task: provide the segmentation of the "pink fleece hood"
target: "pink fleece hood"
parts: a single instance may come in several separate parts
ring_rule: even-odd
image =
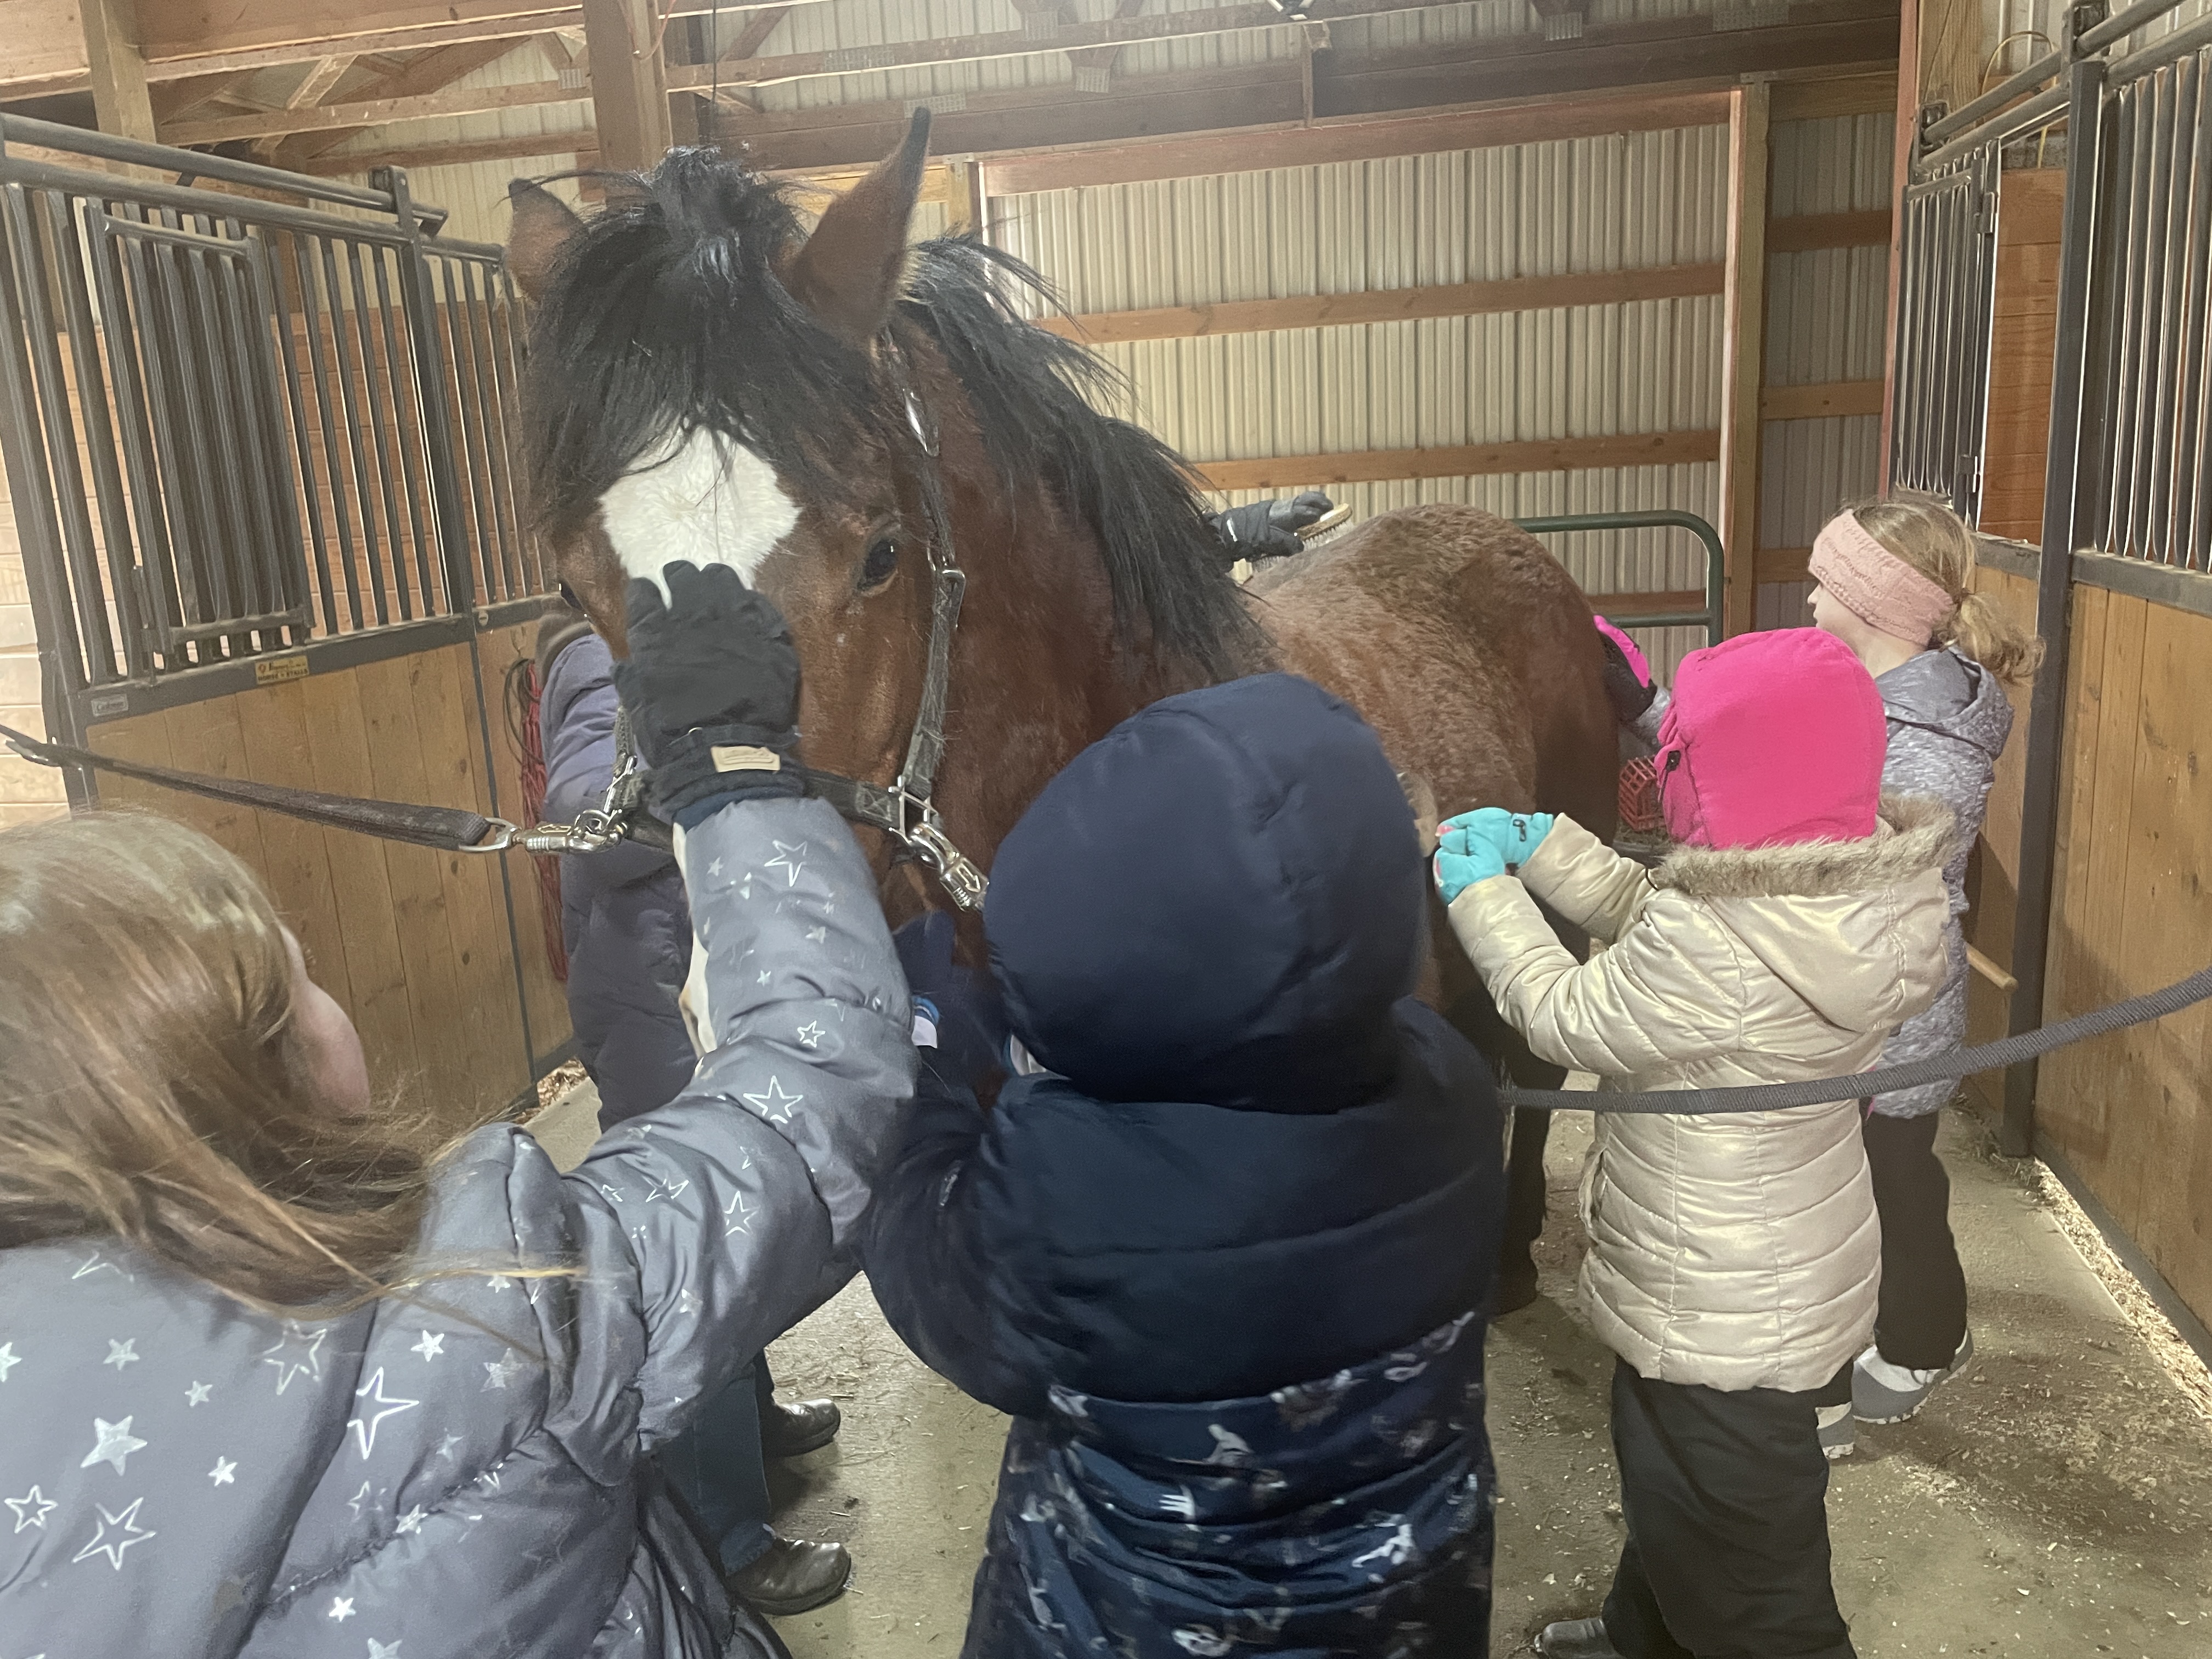
[[[1753,848],[1863,838],[1875,833],[1887,732],[1882,702],[1869,673],[1847,646],[1833,635],[1809,628],[1747,634],[1687,655],[1680,663],[1654,763],[1668,830],[1680,842],[1707,848]]]

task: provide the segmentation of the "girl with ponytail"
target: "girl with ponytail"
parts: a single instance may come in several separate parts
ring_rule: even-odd
[[[1879,1061],[1885,1066],[1949,1051],[1965,1040],[1968,966],[1959,918],[1966,910],[1965,872],[2014,715],[2002,688],[2027,682],[2039,665],[2043,646],[1969,586],[1976,562],[1972,532],[1948,508],[1930,498],[1902,495],[1847,509],[1821,530],[1809,562],[1814,622],[1850,646],[1875,678],[1889,732],[1882,781],[1887,793],[1936,797],[1952,808],[1957,836],[1944,872],[1950,902],[1948,975],[1937,1000],[1897,1030]],[[1854,1364],[1852,1405],[1822,1408],[1822,1446],[1832,1459],[1853,1450],[1856,1421],[1893,1423],[1915,1416],[1936,1386],[1962,1371],[1972,1358],[1964,1278],[1948,1220],[1948,1181],[1934,1150],[1939,1115],[1954,1086],[1942,1082],[1875,1097],[1864,1118],[1863,1134],[1882,1231],[1882,1274],[1875,1339]]]

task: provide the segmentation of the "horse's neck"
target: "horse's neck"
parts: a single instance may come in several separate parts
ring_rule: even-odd
[[[963,616],[951,693],[957,729],[947,744],[945,809],[965,852],[988,858],[1042,787],[1084,749],[1150,702],[1200,683],[1188,675],[1179,676],[1123,643],[1115,625],[1109,586],[1091,532],[1042,495],[1032,495],[1003,520],[991,544],[1006,550],[971,576]]]

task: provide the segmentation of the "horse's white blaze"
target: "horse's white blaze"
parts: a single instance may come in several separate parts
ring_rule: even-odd
[[[697,426],[682,438],[654,447],[637,468],[620,477],[599,499],[603,523],[618,560],[629,576],[650,580],[666,594],[662,569],[670,562],[730,565],[750,586],[759,568],[796,524],[799,509],[768,462],[750,449],[707,428]]]

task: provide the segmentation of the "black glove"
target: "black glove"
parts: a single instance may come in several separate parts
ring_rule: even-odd
[[[988,971],[980,974],[954,963],[952,953],[957,934],[956,921],[949,913],[933,910],[899,927],[892,939],[920,1013],[925,1014],[934,1028],[935,1064],[939,1075],[975,1087],[1004,1069],[1008,1027],[994,979]]]
[[[803,793],[795,722],[801,672],[786,624],[776,607],[726,566],[697,567],[680,561],[664,568],[670,600],[648,580],[632,580],[626,593],[629,656],[612,667],[617,691],[629,715],[639,754],[650,769],[649,799],[659,816],[690,828],[726,799],[741,796],[794,796]]]
[[[1212,517],[1212,522],[1232,562],[1239,558],[1255,562],[1296,555],[1304,547],[1297,532],[1314,524],[1334,507],[1329,497],[1319,491],[1307,491],[1293,498],[1271,500],[1231,508]]]

